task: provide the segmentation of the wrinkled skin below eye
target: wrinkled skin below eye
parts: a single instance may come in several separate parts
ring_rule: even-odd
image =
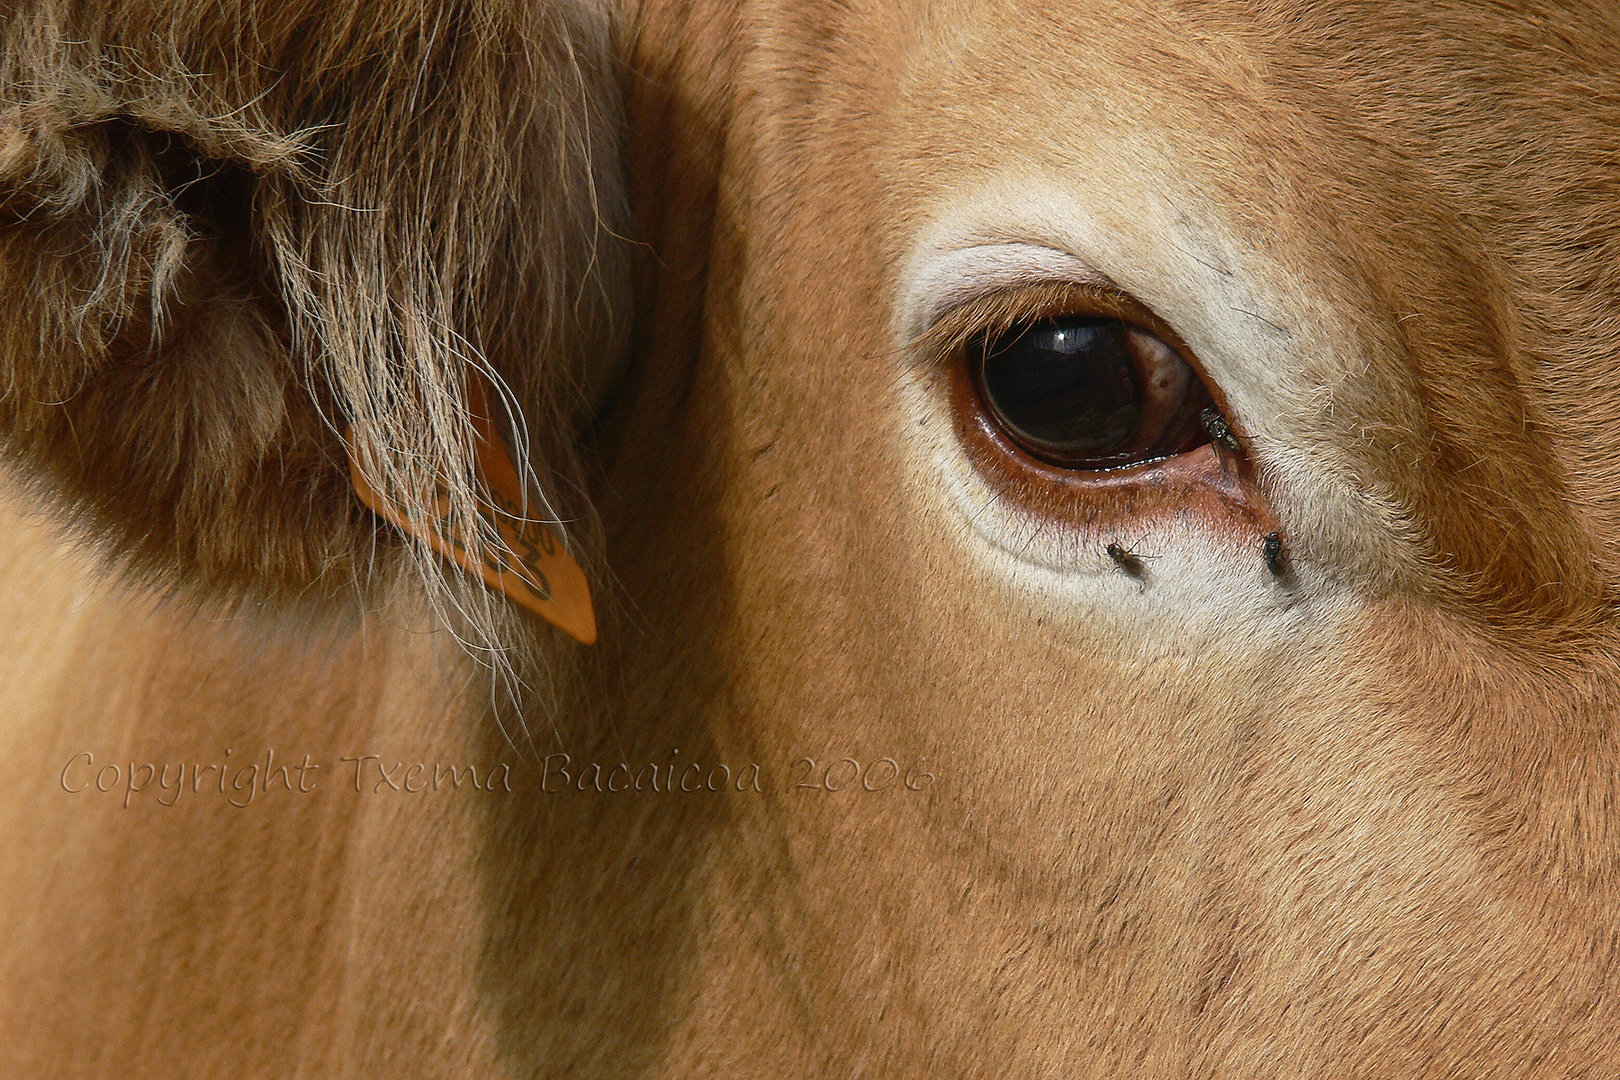
[[[1097,471],[1125,467],[1181,454],[1205,441],[1197,416],[1212,401],[1193,371],[1169,345],[1147,331],[1113,318],[1063,317],[1017,327],[982,344],[968,356],[977,386],[989,412],[1008,437],[1033,456],[1062,468]]]

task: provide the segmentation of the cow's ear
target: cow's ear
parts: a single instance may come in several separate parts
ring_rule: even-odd
[[[222,5],[133,0],[81,5],[43,1],[9,15],[0,36],[0,442],[14,472],[42,492],[79,528],[141,577],[207,597],[283,601],[352,596],[382,550],[414,551],[431,580],[439,559],[381,524],[354,493],[353,463],[404,519],[472,513],[478,498],[478,444],[467,398],[475,370],[490,382],[539,508],[565,475],[583,390],[613,355],[622,268],[617,100],[606,13],[578,0],[516,3],[289,0]]]

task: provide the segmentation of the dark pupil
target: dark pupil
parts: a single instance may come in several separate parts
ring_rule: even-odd
[[[1002,421],[1032,449],[1070,460],[1106,464],[1126,450],[1143,409],[1121,321],[1101,318],[1066,318],[1044,321],[989,342],[984,349],[981,376],[986,396]]]

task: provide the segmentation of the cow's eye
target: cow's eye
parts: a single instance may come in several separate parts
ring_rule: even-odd
[[[1200,423],[1200,412],[1213,403],[1198,377],[1174,349],[1149,331],[1115,318],[1069,316],[1022,323],[969,345],[967,358],[980,397],[992,419],[1011,441],[1038,459],[1065,469],[1096,471],[1125,467],[1181,454],[1209,440]]]

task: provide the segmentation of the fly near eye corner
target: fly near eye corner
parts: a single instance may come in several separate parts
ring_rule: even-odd
[[[1234,454],[1241,452],[1241,445],[1218,409],[1211,406],[1203,409],[1199,416],[1200,424],[1215,443]]]

